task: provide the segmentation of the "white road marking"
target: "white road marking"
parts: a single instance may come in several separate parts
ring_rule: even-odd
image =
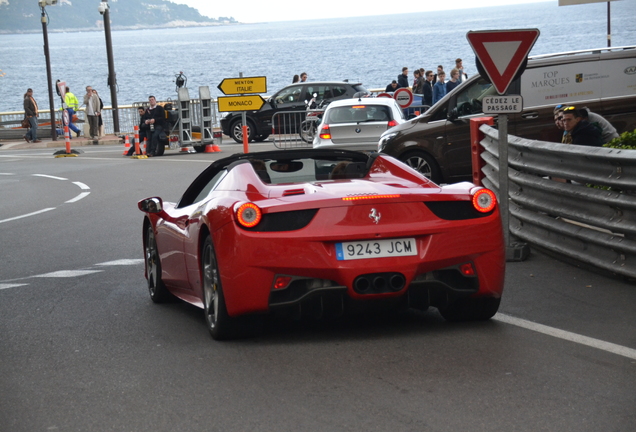
[[[76,185],[81,188],[79,189],[86,190],[90,190],[90,187],[84,184],[85,183],[78,182],[74,182],[72,183]]]
[[[103,272],[103,270],[61,270],[63,271],[58,271],[40,275],[32,276],[39,278],[45,278],[49,277],[54,278],[68,278]]]
[[[4,283],[0,283],[0,290],[20,287],[30,285],[27,283],[9,283],[16,281],[24,280],[32,278],[69,278],[104,272],[104,270],[90,269],[86,269],[82,270],[67,270],[52,272],[44,274],[31,276],[9,280]],[[118,260],[95,264],[97,266],[123,266],[143,264],[144,259],[122,259]]]
[[[66,203],[73,203],[78,201],[84,198],[89,195],[90,195],[90,192],[83,192],[74,198],[65,202]]]
[[[0,176],[10,176],[15,175],[15,173],[0,173]]]
[[[98,266],[118,266],[137,265],[142,264],[144,263],[144,259],[122,259],[118,260],[95,264]]]
[[[2,220],[0,220],[0,223],[3,223],[28,217],[47,212],[53,210],[55,210],[55,208],[48,208],[27,214],[6,219]]]
[[[27,214],[18,216],[11,218],[0,220],[0,224],[1,223],[17,220],[36,215],[56,209],[55,207],[41,210]],[[82,192],[77,196],[65,202],[67,204],[74,203],[84,198],[90,194],[90,192]],[[43,174],[31,174],[35,177],[40,177],[58,180],[65,181],[69,179]],[[71,182],[83,190],[90,190],[90,187],[85,184],[81,182]],[[10,173],[0,173],[0,175],[15,175]]]
[[[41,177],[48,178],[58,180],[66,181],[69,179],[54,176],[42,174],[33,174],[31,175],[37,177]]]
[[[495,320],[527,329],[558,338],[591,347],[636,360],[636,349],[634,349],[577,334],[547,326],[533,322],[499,313],[492,318]]]
[[[21,286],[25,286],[29,284],[0,284],[0,290],[19,287]]]

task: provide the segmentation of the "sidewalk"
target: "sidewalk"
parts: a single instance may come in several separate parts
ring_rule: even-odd
[[[58,136],[56,141],[54,141],[49,137],[37,137],[42,141],[38,143],[26,142],[23,138],[12,140],[4,140],[0,141],[0,151],[5,150],[35,149],[56,148],[66,148],[65,140],[63,136]],[[97,144],[83,136],[72,138],[70,142],[71,148],[98,145],[123,145],[123,140],[116,135],[105,135],[97,140]]]

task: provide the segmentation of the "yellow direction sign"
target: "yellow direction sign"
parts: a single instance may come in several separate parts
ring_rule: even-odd
[[[243,94],[267,93],[266,77],[244,77],[242,78],[225,78],[217,87],[224,95]]]
[[[260,95],[247,95],[243,96],[236,96],[218,97],[218,106],[219,112],[247,111],[258,110],[262,107],[265,101]]]

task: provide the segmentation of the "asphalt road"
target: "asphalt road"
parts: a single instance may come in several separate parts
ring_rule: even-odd
[[[211,160],[242,150],[238,145],[224,144],[222,154],[168,154],[163,157],[137,161],[121,156],[121,147],[85,147],[77,158],[53,158],[53,149],[0,151],[0,421],[0,431],[575,431],[636,431],[636,286],[568,265],[533,251],[528,261],[507,265],[506,287],[499,315],[487,323],[449,324],[435,310],[392,317],[367,316],[322,322],[266,321],[264,331],[255,338],[229,342],[214,342],[206,331],[202,310],[182,303],[155,305],[148,298],[143,271],[140,211],[135,207],[139,199],[157,195],[172,202]],[[251,150],[271,149],[262,143]]]

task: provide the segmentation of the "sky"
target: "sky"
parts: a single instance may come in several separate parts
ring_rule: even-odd
[[[300,20],[378,15],[433,11],[434,10],[464,9],[469,8],[542,2],[551,0],[481,0],[477,2],[473,0],[458,0],[439,2],[431,1],[403,2],[399,3],[400,7],[392,8],[392,1],[377,3],[335,0],[294,1],[286,0],[242,0],[236,3],[205,0],[169,0],[174,3],[185,4],[199,10],[201,14],[212,18],[225,17],[232,17],[239,22],[247,23]]]

